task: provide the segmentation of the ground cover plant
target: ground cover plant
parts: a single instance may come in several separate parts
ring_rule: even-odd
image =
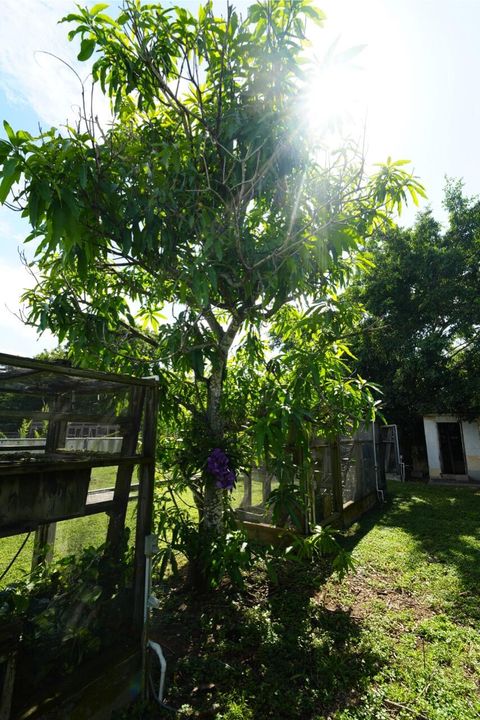
[[[97,548],[91,546],[81,549],[74,555],[65,555],[51,564],[41,564],[25,577],[0,589],[0,624],[4,627],[14,626],[20,640],[16,675],[16,689],[14,703],[21,706],[29,696],[38,701],[38,693],[54,692],[57,684],[123,637],[122,630],[131,626],[133,571],[133,551],[128,546],[126,533],[121,554],[115,559],[105,551],[105,544]]]
[[[164,647],[169,663],[167,701],[183,718],[319,720],[473,720],[480,714],[480,610],[479,599],[480,574],[479,491],[410,483],[392,485],[387,505],[365,517],[346,533],[345,541],[356,562],[356,570],[339,583],[325,560],[313,565],[281,564],[275,583],[260,566],[247,576],[244,591],[235,591],[227,584],[202,598],[179,587],[172,588],[158,614],[155,634]],[[170,715],[156,708],[151,717]],[[149,717],[148,710],[138,711],[137,717]]]

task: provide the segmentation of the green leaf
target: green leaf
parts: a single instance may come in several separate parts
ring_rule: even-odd
[[[12,148],[10,143],[2,139],[0,139],[0,164],[2,164],[11,152]]]
[[[94,39],[84,38],[81,43],[81,48],[79,53],[77,57],[79,61],[85,61],[89,59],[93,53],[95,48],[96,42]]]
[[[44,209],[44,204],[43,200],[39,195],[39,194],[32,191],[29,199],[28,210],[30,221],[34,228],[38,223],[38,221]]]
[[[16,134],[17,141],[18,140],[23,141],[27,141],[32,140],[32,138],[31,134],[23,130],[19,130]]]
[[[3,204],[8,196],[9,193],[14,182],[14,177],[4,177],[0,185],[0,204]]]
[[[17,168],[18,162],[18,158],[19,157],[15,156],[10,158],[4,163],[3,168],[1,175],[5,178],[11,178],[14,174]]]
[[[4,128],[6,132],[8,138],[12,144],[16,145],[16,137],[15,133],[12,128],[6,120],[4,120],[3,123]]]
[[[0,204],[4,203],[14,183],[18,181],[20,177],[20,171],[18,168],[18,158],[10,158],[4,165],[2,174],[3,178],[0,187]]]
[[[101,12],[105,9],[109,7],[109,3],[97,3],[89,11],[91,16],[94,16]]]

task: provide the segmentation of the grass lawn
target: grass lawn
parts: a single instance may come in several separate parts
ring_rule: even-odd
[[[74,519],[57,523],[55,546],[55,558],[78,553],[83,547],[90,546],[98,547],[105,541],[108,523],[108,517],[105,512],[95,515]],[[0,583],[0,588],[23,578],[30,572],[33,548],[34,533],[32,533],[12,568]],[[22,544],[26,536],[24,534],[0,539],[0,576]],[[93,468],[89,489],[93,490],[115,486],[116,467]],[[132,501],[129,505],[127,516],[127,526],[133,529],[129,540],[134,541],[134,529],[136,518],[136,503]],[[137,482],[135,473],[132,482]]]
[[[281,571],[277,583],[271,583],[261,569],[247,577],[245,590],[237,593],[227,586],[202,598],[178,587],[167,597],[157,619],[155,636],[164,646],[169,664],[167,702],[181,710],[180,717],[225,720],[393,720],[473,720],[480,716],[480,491],[410,484],[391,486],[387,506],[365,517],[345,536],[357,563],[356,571],[341,583],[328,576],[327,566],[304,569],[294,565]]]

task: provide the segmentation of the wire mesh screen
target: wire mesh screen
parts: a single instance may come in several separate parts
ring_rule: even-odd
[[[347,503],[360,501],[385,486],[383,469],[379,461],[380,443],[377,431],[375,429],[375,447],[373,440],[373,431],[371,426],[357,432],[353,437],[342,436],[332,443],[320,438],[314,442],[314,452],[315,462],[313,476],[313,489],[315,500],[315,519],[317,523],[328,518],[331,514],[343,508],[337,506],[340,501],[340,492],[337,500],[335,493],[333,470],[334,464],[334,454],[338,453],[338,460],[341,488],[341,502],[343,507]]]
[[[362,437],[356,437],[352,439],[342,438],[340,442],[342,478],[343,503],[357,501],[376,490],[375,460],[373,444],[373,440]]]
[[[341,513],[347,503],[355,503],[385,488],[385,475],[383,463],[383,449],[378,429],[368,425],[351,437],[344,436],[331,441],[318,437],[311,444],[313,464],[305,499],[306,510],[311,524],[319,523],[329,518],[335,513]],[[263,469],[254,469],[251,474],[240,477],[234,494],[233,504],[240,519],[258,522],[271,522],[271,513],[267,511],[266,501],[271,491],[278,486],[278,481]],[[375,446],[373,439],[375,432]]]
[[[314,461],[312,479],[312,487],[314,502],[314,517],[315,521],[331,515],[334,510],[333,485],[332,462],[332,456],[331,449],[327,443],[319,440],[317,440],[312,450]]]
[[[233,492],[232,499],[232,505],[236,510],[239,518],[250,520],[257,522],[271,522],[271,513],[267,507],[267,501],[270,494],[274,489],[278,487],[278,480],[263,467],[253,468],[249,474],[243,473],[238,478],[236,487]]]
[[[381,461],[385,471],[387,479],[392,480],[403,480],[405,468],[400,456],[399,447],[397,425],[387,425],[380,428],[381,446]]]
[[[20,626],[8,640],[12,648],[22,637],[16,660],[12,717],[27,717],[48,698],[63,694],[63,688],[90,683],[90,663],[102,653],[116,655],[129,651],[128,642],[139,643],[145,593],[144,539],[151,533],[151,501],[154,478],[156,395],[156,381],[134,378],[0,354],[0,555],[10,561],[0,568],[0,603],[3,619],[19,618]],[[0,718],[6,717],[2,703],[2,670],[0,666]]]

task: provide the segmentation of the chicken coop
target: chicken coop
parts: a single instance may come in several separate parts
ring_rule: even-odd
[[[304,533],[308,533],[315,525],[329,524],[341,527],[348,526],[386,497],[386,451],[389,447],[389,443],[380,427],[373,423],[360,429],[353,436],[337,436],[331,439],[315,438],[311,443],[312,464],[308,477],[297,484],[303,496],[300,503],[303,515],[300,523]],[[268,504],[269,494],[279,486],[276,478],[261,468],[257,468],[249,475],[243,476],[237,496],[236,516],[251,536],[259,540],[272,541],[279,531],[272,525],[272,514]]]
[[[147,589],[145,554],[146,541],[151,533],[154,483],[158,381],[70,367],[62,362],[45,362],[0,353],[0,539],[1,557],[13,555],[5,567],[0,567],[0,720],[31,718],[102,718],[102,703],[136,691],[127,685],[141,662],[141,641]],[[71,538],[81,522],[83,531],[78,563],[73,558],[63,559],[57,547],[59,529],[69,528]],[[12,543],[24,552],[30,547],[31,563],[24,577],[8,582],[17,557]],[[99,550],[90,545],[99,527],[104,531]]]

